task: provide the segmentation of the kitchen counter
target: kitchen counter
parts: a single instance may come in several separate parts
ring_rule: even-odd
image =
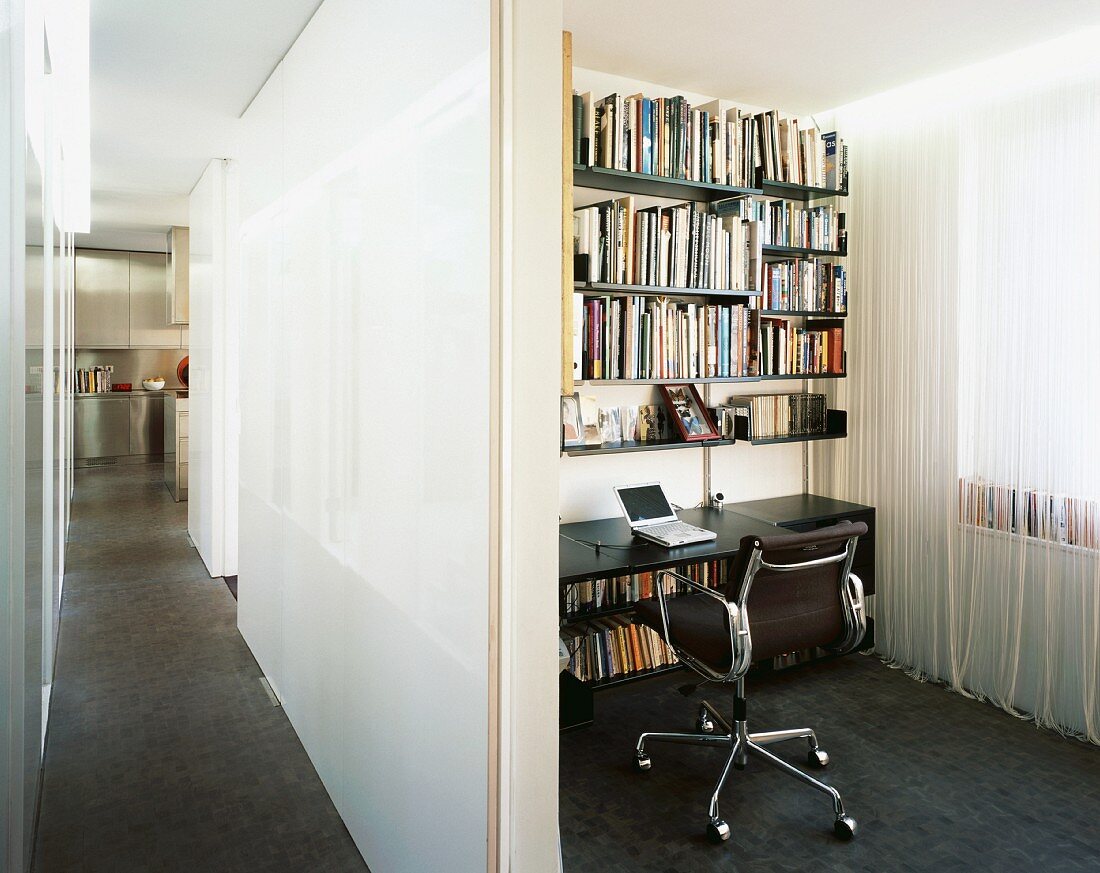
[[[188,393],[186,389],[166,390],[163,417],[163,425],[165,449],[164,469],[166,485],[176,502],[187,501],[188,481]]]
[[[141,389],[130,391],[121,391],[86,393],[80,393],[74,394],[74,398],[79,400],[117,398],[126,397],[151,398],[162,397],[171,392],[176,393],[181,391],[186,393],[187,388],[181,386],[177,388],[167,388],[156,391],[152,391]]]

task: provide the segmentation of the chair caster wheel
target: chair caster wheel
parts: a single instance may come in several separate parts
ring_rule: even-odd
[[[707,837],[710,842],[716,844],[720,844],[730,838],[730,827],[724,820],[718,819],[714,819],[707,825]]]
[[[810,766],[816,768],[824,768],[828,765],[830,760],[829,756],[824,750],[818,749],[811,749],[807,755],[807,761]]]
[[[651,766],[651,760],[649,756],[643,753],[637,753],[633,759],[633,767],[638,772],[645,772],[650,770]]]
[[[713,720],[700,718],[696,722],[695,726],[696,732],[708,734],[713,734],[715,727]]]
[[[857,827],[857,823],[855,819],[848,815],[843,815],[838,817],[834,823],[834,834],[839,840],[848,841],[854,838]]]

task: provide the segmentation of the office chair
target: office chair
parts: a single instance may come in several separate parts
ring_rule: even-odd
[[[645,745],[654,741],[719,746],[730,752],[710,801],[707,835],[716,844],[730,838],[730,826],[719,816],[718,799],[732,767],[744,770],[750,753],[786,773],[831,796],[835,813],[834,834],[841,839],[853,838],[857,821],[846,813],[839,792],[768,751],[767,745],[798,738],[808,740],[808,764],[821,769],[830,761],[810,727],[753,734],[748,732],[744,679],[752,661],[819,646],[842,655],[858,647],[867,629],[862,581],[850,571],[858,538],[868,530],[864,523],[844,522],[811,532],[743,538],[723,593],[670,570],[660,571],[656,580],[657,598],[635,604],[635,620],[657,631],[682,662],[706,679],[735,685],[732,726],[706,700],[701,705],[695,733],[645,732],[638,739],[634,761],[635,769],[647,772],[652,764]],[[682,584],[685,594],[667,597],[664,583],[671,578]],[[725,733],[715,734],[716,723]]]

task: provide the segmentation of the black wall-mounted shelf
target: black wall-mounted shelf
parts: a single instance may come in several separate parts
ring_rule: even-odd
[[[617,296],[643,295],[648,296],[687,297],[739,298],[761,296],[763,292],[759,290],[715,289],[680,287],[673,287],[594,282],[574,282],[574,289],[579,292]]]
[[[808,373],[765,375],[754,377],[762,381],[787,380],[820,379],[827,379],[846,378],[847,374],[846,373]]]
[[[574,164],[573,183],[575,187],[592,188],[630,194],[684,200],[710,202],[739,196],[763,194],[763,189],[730,186],[596,167],[589,167]]]
[[[702,441],[687,441],[667,439],[654,442],[624,442],[620,444],[563,447],[562,452],[570,456],[585,456],[632,452],[711,447],[723,445],[732,445],[734,441],[730,439],[718,439]]]
[[[847,434],[847,414],[845,410],[827,409],[826,414],[826,431],[820,433],[789,435],[791,436],[757,438],[749,439],[743,437],[739,438],[738,442],[751,444],[755,446],[846,438]]]
[[[817,257],[845,257],[848,253],[844,250],[832,250],[783,246],[764,244],[761,249],[764,257],[773,260],[796,259],[803,259]]]
[[[806,201],[834,197],[848,197],[847,189],[832,189],[820,187],[802,185],[794,183],[769,180],[764,180],[757,183],[762,189],[765,196],[780,197],[786,199]]]
[[[797,317],[823,319],[842,319],[847,317],[847,312],[812,311],[808,310],[761,309],[757,310],[761,316],[776,317]]]
[[[759,381],[761,377],[755,376],[745,376],[741,377],[686,378],[660,379],[577,379],[576,384],[595,385],[669,385],[692,384],[725,383],[754,382]],[[789,378],[802,378],[798,376]]]

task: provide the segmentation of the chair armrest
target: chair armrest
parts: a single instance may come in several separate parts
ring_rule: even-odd
[[[694,669],[712,679],[723,681],[731,681],[745,673],[751,661],[751,649],[740,643],[748,639],[748,630],[742,626],[740,609],[736,603],[728,601],[724,595],[682,574],[669,570],[660,570],[655,578],[662,622],[664,643]],[[731,670],[727,673],[717,672],[684,651],[674,643],[671,635],[666,595],[662,581],[664,577],[672,577],[689,588],[718,602],[726,612],[730,632]]]
[[[862,641],[866,633],[867,625],[864,590],[862,581],[855,573],[849,572],[847,579],[840,592],[843,608],[845,628],[844,636],[838,644],[831,648],[838,654],[846,654],[854,650]]]

